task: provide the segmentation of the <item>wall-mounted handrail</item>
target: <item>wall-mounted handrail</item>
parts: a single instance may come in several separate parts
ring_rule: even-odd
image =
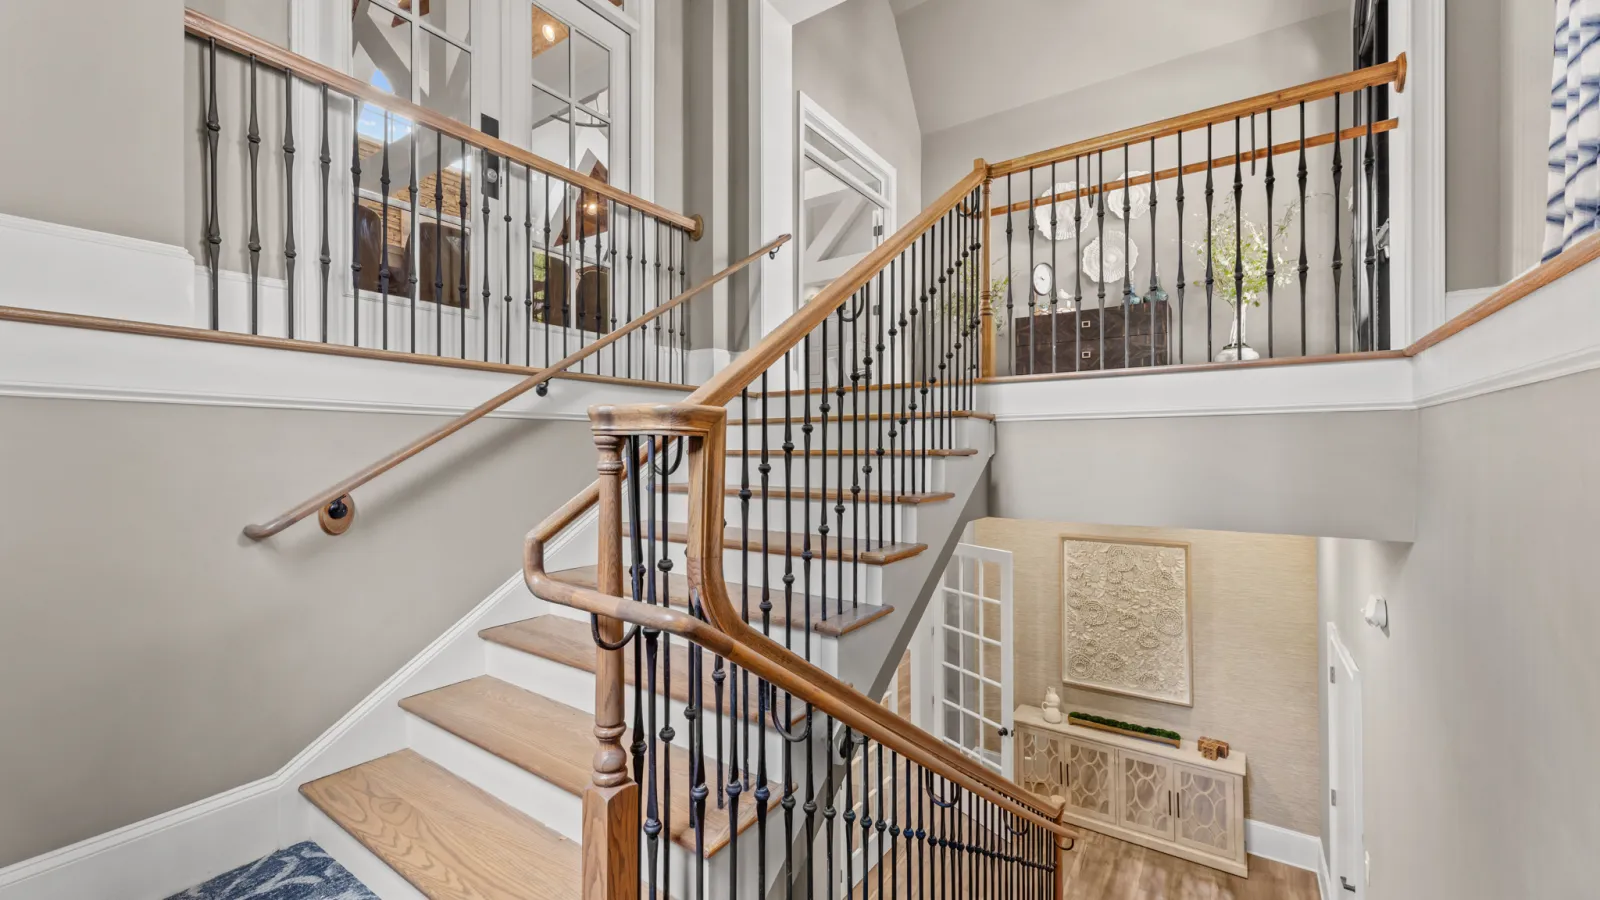
[[[1186,131],[1288,107],[1366,88],[1393,83],[1397,91],[1403,91],[1407,69],[1406,55],[1402,52],[1396,59],[1377,65],[1134,127],[996,163],[989,167],[989,177],[995,178],[1130,145],[1170,136]]]
[[[265,524],[247,526],[244,530],[246,537],[259,541],[277,534],[293,524],[319,511],[340,498],[497,409],[513,399],[545,383],[562,371],[597,353],[626,335],[743,269],[764,255],[774,253],[792,237],[785,234],[672,299],[659,305],[599,340],[585,346],[561,360],[527,377],[482,404],[334,485],[316,494]]]
[[[395,96],[383,90],[191,9],[185,9],[184,27],[189,34],[205,39],[271,67],[292,73],[308,81],[327,84],[331,88],[489,152],[563,181],[573,186],[639,211],[666,223],[683,229],[696,241],[701,235],[704,225],[698,216],[687,216],[643,199],[612,185],[546,159],[468,126],[450,117]]]

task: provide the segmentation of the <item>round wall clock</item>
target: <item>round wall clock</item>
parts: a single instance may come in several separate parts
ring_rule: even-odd
[[[1054,285],[1054,272],[1052,266],[1047,263],[1039,263],[1034,267],[1032,275],[1032,287],[1035,294],[1041,296],[1050,296]]]

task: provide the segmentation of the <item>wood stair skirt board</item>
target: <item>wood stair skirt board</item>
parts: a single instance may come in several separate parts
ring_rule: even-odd
[[[479,635],[485,640],[591,674],[595,671],[597,653],[588,621],[548,615],[483,630]],[[670,698],[686,704],[691,699],[686,674],[689,670],[689,651],[679,639],[671,644],[671,670],[674,674],[670,687]],[[706,654],[702,673],[703,699],[708,708],[713,704],[716,693],[711,655]],[[631,686],[636,683],[633,653],[624,653],[626,683]],[[759,721],[760,711],[751,708],[748,713],[751,722]],[[796,712],[794,721],[800,721],[804,715],[803,710]],[[667,687],[657,682],[657,692]]]
[[[919,555],[929,548],[924,543],[901,543],[891,544],[881,541],[869,542],[848,536],[843,539],[845,546],[841,548],[839,538],[830,536],[826,542],[826,549],[821,535],[810,535],[814,556],[847,562],[859,562],[869,565],[885,565]],[[806,535],[768,531],[764,540],[759,529],[753,529],[746,540],[737,527],[729,527],[724,534],[724,549],[737,551],[742,548],[754,552],[767,550],[777,554],[799,557],[804,553]],[[688,525],[680,523],[671,523],[666,538],[673,543],[688,543]],[[867,544],[868,549],[858,550],[854,548]]]
[[[410,750],[403,750],[302,785],[300,791],[306,798],[431,900],[477,900],[491,898],[530,900],[568,900],[581,894],[581,847]]]
[[[853,610],[833,611],[824,608],[823,598],[813,597],[813,611],[810,618],[811,632],[828,637],[839,637],[857,630],[890,614],[895,608],[889,605],[863,605]],[[591,590],[598,590],[595,566],[583,566],[551,573],[555,580]],[[760,586],[745,586],[728,581],[727,588],[736,607],[741,608],[740,593],[742,589],[752,611],[753,623],[759,625],[759,607],[763,591]],[[771,585],[769,596],[773,606],[769,620],[772,627],[780,629],[789,627],[789,619],[784,613],[785,601],[782,584]],[[687,609],[689,582],[686,576],[672,575],[669,579],[669,601],[674,608]],[[793,604],[803,617],[805,598],[799,594],[797,589]],[[795,627],[800,629],[805,621],[797,616]]]
[[[830,501],[857,499],[847,490],[829,489],[824,491],[815,487],[808,491],[801,486],[788,490],[781,486],[772,486],[765,489],[753,485],[750,490],[754,498],[766,497],[771,503],[789,500]],[[893,496],[893,503],[901,505],[919,505],[948,501],[956,496],[950,492],[931,492],[927,493],[904,493]],[[889,496],[875,491],[864,492],[858,498],[861,503],[881,503]],[[689,494],[689,486],[675,482],[665,488],[670,494]],[[737,485],[730,485],[724,490],[728,496],[738,496],[743,489]],[[768,460],[775,465],[781,461],[782,453],[771,453]]]
[[[815,449],[808,451],[796,450],[793,456],[797,458],[837,457],[841,455],[849,457],[888,457],[892,458],[913,457],[961,457],[977,455],[978,451],[973,448],[941,449],[931,449],[921,448],[910,450],[904,449],[886,450],[881,453],[870,449],[848,448],[844,450],[833,449],[825,450]],[[739,448],[731,448],[726,451],[728,457],[742,457],[746,452]],[[769,450],[768,456],[770,462],[782,455],[781,451],[773,452]],[[750,457],[758,457],[760,448],[751,448]]]
[[[595,747],[594,716],[488,676],[481,676],[401,700],[401,708],[573,795],[580,796],[591,782]],[[689,774],[691,761],[688,751],[669,743],[670,762],[659,763],[670,776],[671,840],[692,854],[697,841],[690,820]],[[718,809],[714,796],[706,804],[704,838],[707,858],[730,843],[727,809]],[[738,829],[741,834],[757,821],[755,803],[742,804]],[[782,794],[781,785],[772,785],[769,809],[778,807]],[[631,732],[623,738],[624,747],[632,741]]]

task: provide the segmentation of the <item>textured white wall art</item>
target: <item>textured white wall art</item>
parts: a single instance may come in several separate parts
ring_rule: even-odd
[[[1069,685],[1188,706],[1192,706],[1192,650],[1188,609],[1189,581],[1188,544],[1113,540],[1063,536],[1061,558],[1063,591],[1062,680]]]

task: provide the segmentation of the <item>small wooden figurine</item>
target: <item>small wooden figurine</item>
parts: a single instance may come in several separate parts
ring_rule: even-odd
[[[1197,740],[1197,748],[1204,758],[1211,760],[1224,759],[1228,757],[1230,748],[1227,742],[1216,739],[1202,737]]]

